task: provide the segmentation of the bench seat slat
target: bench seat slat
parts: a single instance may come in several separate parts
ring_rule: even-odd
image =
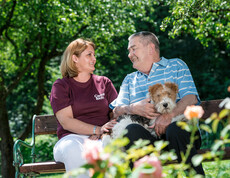
[[[20,172],[23,173],[29,173],[33,172],[38,174],[47,173],[65,172],[65,168],[64,164],[60,162],[51,161],[49,162],[40,162],[24,164],[21,166],[20,167]]]
[[[224,100],[220,99],[218,100],[203,101],[202,100],[201,105],[204,110],[205,111],[203,116],[202,117],[203,120],[208,119],[206,118],[210,117],[213,112],[219,113],[223,108],[219,108],[219,104]]]

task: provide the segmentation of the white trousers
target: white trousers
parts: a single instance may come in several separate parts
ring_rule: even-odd
[[[82,157],[83,147],[83,145],[86,138],[87,140],[89,136],[84,135],[70,134],[66,136],[65,136],[58,141],[55,145],[53,149],[53,153],[55,161],[63,162],[65,166],[66,172],[68,172],[80,167],[81,166],[86,163],[86,160]],[[87,174],[78,176],[78,178],[89,178],[89,175],[85,175]],[[97,141],[100,142],[102,141]]]

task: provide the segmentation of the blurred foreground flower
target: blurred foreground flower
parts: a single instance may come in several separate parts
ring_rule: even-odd
[[[203,108],[201,106],[197,106],[193,105],[191,106],[187,106],[185,111],[184,112],[185,117],[190,120],[193,120],[191,119],[195,118],[199,119],[203,116],[204,112]]]
[[[103,150],[102,143],[92,140],[85,140],[83,147],[84,151],[82,154],[83,158],[85,158],[88,164],[89,166],[90,164],[89,171],[89,176],[92,177],[93,177],[95,173],[98,173],[98,177],[104,177],[104,175],[106,172],[107,167],[109,167],[112,165],[109,161],[109,157],[110,157],[109,153],[104,153]],[[103,165],[105,166],[102,166]]]
[[[87,161],[88,163],[92,164],[96,163],[97,160],[100,160],[100,153],[103,149],[101,144],[97,141],[90,140],[86,140],[83,146],[84,151],[82,155]]]
[[[159,178],[163,177],[162,172],[162,168],[161,163],[156,156],[146,156],[138,160],[134,163],[134,166],[135,168],[142,167],[141,172],[140,170],[139,178]],[[149,168],[154,168],[152,169]],[[151,171],[148,171],[149,170]]]

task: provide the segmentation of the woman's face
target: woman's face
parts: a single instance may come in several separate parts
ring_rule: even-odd
[[[79,72],[80,73],[82,72],[93,73],[93,72],[95,69],[95,65],[96,61],[94,48],[90,45],[81,53],[82,54],[78,57],[74,57],[74,62],[75,62]]]

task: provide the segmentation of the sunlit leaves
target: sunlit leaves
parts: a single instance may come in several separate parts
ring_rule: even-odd
[[[11,19],[9,15],[13,5],[14,0],[1,1],[0,18],[1,39],[0,44],[0,68],[5,82],[6,88],[13,82],[15,77],[23,70],[32,59],[36,59],[31,67],[28,71],[25,77],[33,76],[34,86],[34,91],[36,91],[36,80],[39,62],[45,58],[49,58],[49,60],[57,56],[60,56],[68,44],[75,39],[80,37],[89,38],[96,43],[96,57],[101,57],[97,61],[96,67],[102,74],[109,73],[104,61],[106,60],[108,64],[114,64],[119,58],[117,54],[109,54],[108,51],[113,51],[117,50],[119,45],[124,42],[123,36],[135,32],[135,23],[134,19],[138,17],[143,18],[146,13],[145,7],[152,7],[152,2],[149,0],[139,0],[135,1],[127,0],[118,1],[102,0],[91,0],[93,1],[83,0],[70,1],[64,0],[55,0],[43,1],[39,0],[33,1],[16,1],[16,5]],[[120,37],[123,40],[113,42]],[[59,63],[57,62],[53,67],[58,67]],[[50,90],[50,88],[45,89]]]
[[[203,0],[205,1],[197,0],[168,0],[164,2],[169,5],[171,14],[169,17],[165,18],[163,23],[160,29],[165,30],[169,24],[171,28],[169,35],[172,37],[174,37],[181,34],[185,31],[192,34],[194,37],[199,39],[203,45],[207,46],[211,42],[220,41],[226,44],[226,46],[230,47],[230,12],[229,14],[230,5],[227,1],[219,0]]]
[[[209,133],[213,132],[212,131],[210,127],[210,126],[203,124],[201,124],[200,127],[201,129]]]
[[[201,155],[196,155],[192,158],[192,162],[194,166],[196,166],[200,165],[203,159],[203,156]]]
[[[220,111],[222,112],[219,113],[219,118],[222,119],[228,115],[230,114],[230,110],[228,109],[224,109]]]
[[[229,138],[230,134],[230,124],[228,125],[221,131],[220,135],[222,139],[225,138],[227,138],[225,139]],[[230,139],[228,140],[229,142],[230,144]]]

